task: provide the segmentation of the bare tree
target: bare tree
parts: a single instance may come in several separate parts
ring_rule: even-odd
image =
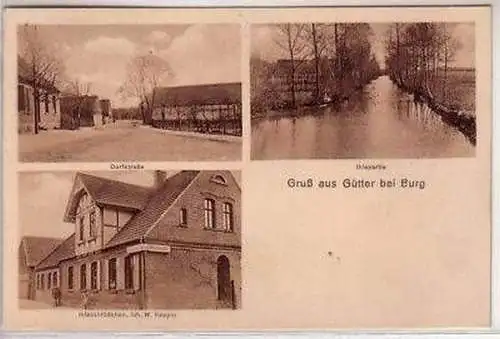
[[[70,115],[71,113],[72,126],[80,126],[82,113],[89,96],[91,92],[91,83],[82,81],[77,78],[75,79],[67,79],[62,86],[64,92],[70,95],[72,99],[71,104],[68,108]],[[69,112],[65,112],[66,114]]]
[[[296,94],[295,81],[297,69],[304,60],[304,54],[306,51],[307,44],[304,40],[304,30],[306,26],[305,24],[294,24],[289,23],[285,24],[281,24],[276,27],[279,34],[279,38],[275,40],[277,45],[288,53],[290,59],[289,76],[292,103],[291,101],[292,108],[296,108]]]
[[[167,61],[155,55],[151,52],[146,55],[140,55],[132,58],[127,66],[127,73],[125,82],[118,91],[124,98],[136,97],[140,102],[143,108],[141,113],[144,124],[150,124],[151,120],[153,107],[155,100],[155,91],[154,89],[167,82],[173,77],[173,73]]]
[[[63,66],[62,62],[58,57],[51,41],[50,42],[37,25],[26,24],[18,29],[19,52],[20,56],[28,66],[29,80],[33,89],[34,103],[34,133],[38,134],[39,130],[40,116],[40,105],[41,99],[44,94],[42,91],[52,89],[55,91],[59,78],[63,71]]]

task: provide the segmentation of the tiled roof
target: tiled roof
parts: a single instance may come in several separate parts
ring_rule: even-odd
[[[37,265],[36,269],[43,269],[57,266],[61,261],[71,258],[75,256],[75,233],[67,238],[54,250],[43,260]]]
[[[181,171],[166,180],[164,184],[155,192],[147,203],[145,209],[136,215],[109,241],[106,247],[110,247],[122,244],[139,239],[145,235],[149,229],[162,215],[195,178],[199,173],[199,171]]]
[[[157,106],[163,105],[172,106],[189,106],[200,105],[223,104],[232,104],[241,103],[241,83],[221,83],[219,84],[212,84],[172,87],[159,87],[154,89],[154,105]]]
[[[24,236],[22,240],[23,249],[26,255],[26,266],[35,266],[41,261],[61,243],[64,239],[56,238],[41,237],[31,236]]]
[[[120,206],[140,210],[144,207],[152,190],[151,188],[131,184],[118,181],[95,176],[83,173],[79,173],[78,175],[91,196],[98,204],[102,204],[116,206]]]

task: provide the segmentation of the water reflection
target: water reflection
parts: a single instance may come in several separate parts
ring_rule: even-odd
[[[436,114],[425,104],[416,103],[412,96],[396,87],[386,75],[375,80],[353,95],[350,100],[337,105],[296,112],[294,117],[276,117],[253,122],[252,131],[252,159],[348,158],[420,158],[453,157],[474,156],[474,147],[459,131],[443,122],[440,116]]]

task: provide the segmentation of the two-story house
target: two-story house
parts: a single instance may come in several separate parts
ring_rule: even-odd
[[[167,178],[165,172],[156,171],[154,187],[144,187],[82,173],[76,174],[63,220],[73,225],[75,231],[36,267],[35,282],[37,299],[50,301],[52,288],[59,287],[62,293],[62,303],[66,306],[79,307],[87,294],[89,307],[93,308],[206,309],[241,307],[241,284],[240,263],[241,253],[240,188],[230,171],[181,171]]]

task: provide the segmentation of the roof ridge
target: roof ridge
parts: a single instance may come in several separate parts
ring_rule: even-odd
[[[77,172],[77,175],[81,176],[85,176],[93,178],[104,181],[112,182],[123,185],[131,186],[147,190],[151,190],[151,187],[135,184],[130,183],[118,180],[100,176],[95,175],[84,172]]]

